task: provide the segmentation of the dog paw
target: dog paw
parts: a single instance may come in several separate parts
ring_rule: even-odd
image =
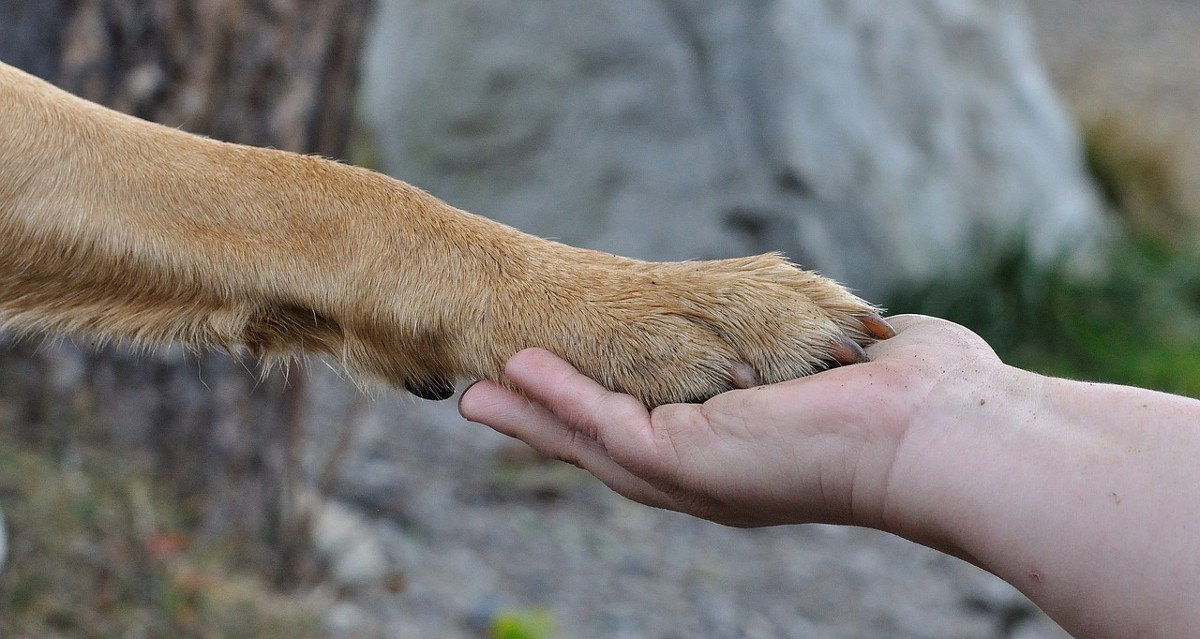
[[[702,401],[724,391],[793,379],[831,367],[866,361],[864,346],[894,334],[875,308],[833,281],[798,267],[775,254],[745,258],[702,262],[652,263],[605,256],[603,260],[581,252],[572,264],[564,265],[556,277],[517,300],[511,325],[524,326],[522,338],[501,359],[526,346],[548,347],[609,389],[633,395],[650,407],[666,403]]]

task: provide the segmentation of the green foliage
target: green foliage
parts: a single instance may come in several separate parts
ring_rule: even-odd
[[[550,611],[538,608],[507,611],[496,616],[492,622],[490,635],[491,639],[551,639],[555,637],[553,616]]]
[[[1196,204],[1182,201],[1175,148],[1148,140],[1137,127],[1116,117],[1100,117],[1084,127],[1085,157],[1090,172],[1127,234],[1110,244],[1098,261],[1105,265],[1101,274],[1083,278],[1061,264],[1043,264],[1029,256],[1022,241],[995,244],[979,253],[971,268],[914,288],[890,301],[891,312],[918,312],[953,320],[978,332],[1010,364],[1054,375],[1134,385],[1200,397],[1200,259]]]
[[[220,558],[200,557],[200,551],[181,527],[182,515],[169,496],[156,488],[148,467],[134,453],[91,447],[54,454],[8,437],[0,437],[0,497],[9,530],[9,558],[0,577],[0,637],[315,637],[313,613],[262,586],[257,580],[222,570]]]
[[[971,328],[985,338],[1007,363],[1052,375],[1141,386],[1200,398],[1200,257],[1169,250],[1149,240],[1125,240],[1112,244],[1103,275],[1075,276],[1062,264],[1041,264],[1027,253],[1022,242],[1011,242],[991,252],[983,252],[971,268],[915,288],[890,300],[888,307],[892,313],[916,312],[942,317]]]

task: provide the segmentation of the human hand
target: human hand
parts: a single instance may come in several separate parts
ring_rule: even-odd
[[[750,526],[820,522],[884,527],[889,487],[897,452],[910,429],[930,421],[930,400],[938,386],[984,383],[1001,364],[983,340],[953,323],[922,316],[899,316],[890,320],[899,335],[867,348],[872,362],[843,367],[793,381],[721,394],[702,404],[668,404],[649,412],[631,396],[609,392],[546,350],[530,349],[511,357],[504,374],[528,399],[493,382],[478,382],[463,395],[459,409],[465,417],[522,440],[541,452],[585,468],[619,494],[649,505],[680,511],[729,525]]]
[[[648,413],[633,397],[608,392],[546,351],[526,350],[510,358],[505,377],[533,401],[492,382],[480,382],[464,393],[459,407],[464,416],[523,440],[541,452],[584,467],[621,494],[644,503],[738,526],[824,522],[876,527],[973,562],[1012,583],[1076,637],[1190,637],[1200,621],[1195,599],[1200,560],[1192,550],[1200,520],[1200,505],[1182,486],[1200,485],[1200,401],[1140,389],[1049,378],[1003,365],[984,341],[963,327],[930,317],[902,316],[889,319],[898,335],[867,348],[871,360],[784,383],[720,394],[702,405],[664,405]]]

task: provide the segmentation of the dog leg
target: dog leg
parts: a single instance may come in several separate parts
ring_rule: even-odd
[[[0,65],[0,236],[0,324],[18,331],[86,334],[147,344],[179,341],[198,347],[247,348],[266,358],[305,352],[331,353],[356,373],[379,377],[424,397],[445,398],[460,377],[502,378],[503,363],[519,349],[537,345],[553,350],[608,387],[635,395],[648,405],[701,399],[735,387],[778,381],[864,358],[860,345],[891,334],[874,309],[836,284],[773,255],[710,262],[658,263],[638,261],[543,240],[449,206],[418,189],[383,175],[315,157],[218,142],[142,121],[76,98],[16,69]]]

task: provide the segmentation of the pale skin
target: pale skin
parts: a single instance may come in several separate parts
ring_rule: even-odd
[[[1200,627],[1200,501],[1193,496],[1200,477],[1200,401],[1140,389],[1049,378],[1003,364],[982,339],[958,325],[920,315],[890,318],[899,335],[867,348],[872,360],[789,382],[720,394],[703,404],[667,404],[649,412],[632,397],[607,391],[552,354],[536,349],[522,351],[509,360],[505,375],[527,398],[493,382],[477,382],[460,399],[463,416],[525,441],[539,451],[583,467],[620,494],[640,502],[736,526],[759,526],[821,522],[878,528],[965,559],[1011,582],[1073,635],[1085,638],[1186,637]]]

